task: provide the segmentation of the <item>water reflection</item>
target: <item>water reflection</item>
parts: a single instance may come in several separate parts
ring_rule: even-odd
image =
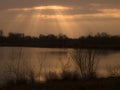
[[[32,72],[36,72],[35,73],[34,77],[38,79],[40,79],[40,77],[44,77],[45,74],[51,71],[54,72],[59,73],[64,69],[68,68],[72,70],[75,70],[76,67],[70,59],[69,53],[73,50],[71,49],[59,49],[41,48],[29,48],[5,47],[1,47],[0,50],[0,77],[1,81],[5,81],[6,77],[10,76],[10,71],[14,72],[14,74],[17,73],[31,74],[32,77]],[[119,59],[120,57],[120,52],[116,51],[107,51],[99,50],[99,59],[100,61],[98,67],[97,72],[99,75],[100,76],[105,76],[107,75],[107,71],[106,70],[107,66],[111,65],[115,65],[119,63],[120,63]],[[8,69],[9,67],[9,71]],[[14,76],[13,74],[12,76]]]

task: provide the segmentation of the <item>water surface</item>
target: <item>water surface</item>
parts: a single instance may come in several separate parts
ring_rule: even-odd
[[[58,73],[61,72],[62,69],[66,63],[70,63],[69,64],[71,70],[76,68],[72,61],[71,63],[70,56],[70,52],[72,52],[72,49],[63,49],[43,48],[29,48],[11,47],[1,47],[0,50],[0,77],[1,81],[5,81],[5,79],[7,76],[7,75],[9,76],[7,69],[11,67],[9,67],[9,63],[15,63],[13,64],[17,66],[16,64],[17,64],[16,60],[20,60],[20,64],[22,68],[26,68],[26,70],[32,68],[36,74],[37,77],[37,72],[38,74],[41,69],[41,75],[44,76],[44,74],[50,71],[54,72],[54,71]],[[98,69],[97,67],[97,72],[99,76],[107,76],[107,67],[115,65],[120,64],[120,52],[116,51],[112,51],[108,50],[110,51],[102,51],[102,52],[97,59],[99,60]]]

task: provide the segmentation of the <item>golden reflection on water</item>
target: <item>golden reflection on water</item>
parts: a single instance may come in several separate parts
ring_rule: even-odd
[[[69,58],[68,59],[67,54],[68,56],[70,55],[66,52],[69,52],[73,49],[53,49],[43,48],[45,49],[41,48],[22,48],[22,52],[24,52],[24,57],[28,59],[24,59],[29,63],[30,63],[33,69],[37,76],[35,76],[37,81],[42,80],[40,81],[45,81],[45,74],[49,73],[50,72],[54,72],[58,73],[59,76],[60,72],[61,74],[62,68],[67,62]],[[119,59],[120,57],[120,53],[118,52],[114,52],[106,54],[100,56],[100,60],[97,71],[100,77],[103,76],[105,77],[108,74],[106,70],[107,70],[107,66],[110,65],[115,65],[119,63],[120,63]],[[10,59],[9,54],[13,52],[13,51],[17,51],[19,50],[18,48],[8,47],[2,47],[4,48],[0,48],[1,53],[0,56],[1,57],[0,62],[1,65],[0,66],[1,71],[3,71],[2,68],[3,70],[6,64],[7,66],[7,62],[8,63]],[[73,71],[77,68],[76,67],[73,63],[74,62],[70,62],[70,67],[68,68],[72,71]],[[43,54],[47,54],[44,60],[42,62],[41,59],[38,59],[38,54],[39,56],[41,55],[45,55]],[[40,69],[40,63],[43,62],[45,63],[42,66],[41,72]],[[3,76],[5,75],[0,73],[0,76],[3,77],[5,77]],[[39,70],[40,72],[40,76],[38,75],[37,74],[39,74]],[[25,66],[25,63],[22,65]]]

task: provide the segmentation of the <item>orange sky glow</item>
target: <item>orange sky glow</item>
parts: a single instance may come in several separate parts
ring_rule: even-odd
[[[40,5],[36,4],[39,3],[39,0],[36,0],[38,1],[35,4],[34,2],[33,4],[28,1],[29,2],[21,3],[19,2],[21,6],[19,6],[18,1],[14,2],[16,6],[14,7],[13,8],[12,3],[5,7],[1,4],[1,6],[0,7],[4,9],[0,9],[0,28],[1,30],[2,28],[6,35],[9,32],[17,32],[24,33],[28,35],[38,36],[40,34],[57,34],[62,33],[67,35],[71,37],[77,37],[82,35],[98,33],[99,32],[106,32],[110,34],[120,34],[120,25],[119,27],[120,19],[120,9],[117,5],[116,3],[112,3],[108,4],[110,2],[102,2],[102,1],[94,3],[96,2],[81,1],[76,0],[75,1],[75,3],[69,2],[68,4],[67,0],[64,5],[64,3],[56,2],[57,1],[52,2],[52,3],[45,0],[45,4]],[[81,5],[77,5],[77,3],[79,3],[81,2]],[[1,2],[4,4],[4,1],[0,1]],[[31,2],[33,1],[31,0],[30,0]],[[11,0],[13,1],[15,0]],[[76,6],[75,4],[76,2]]]

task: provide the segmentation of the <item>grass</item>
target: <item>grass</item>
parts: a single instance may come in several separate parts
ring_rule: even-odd
[[[69,79],[65,80],[61,79],[62,80],[58,79],[60,80],[51,80],[50,82],[50,80],[47,82],[41,83],[43,82],[37,82],[31,83],[33,82],[29,83],[25,82],[19,83],[8,83],[4,86],[0,88],[0,90],[120,90],[120,77],[111,77],[107,78],[100,78],[88,80],[67,80]]]

